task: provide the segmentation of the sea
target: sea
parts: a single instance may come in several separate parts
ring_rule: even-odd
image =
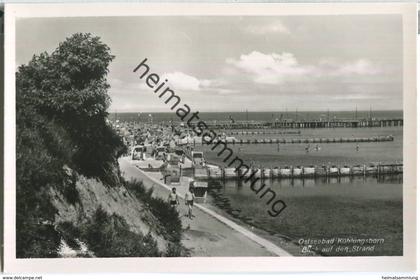
[[[287,206],[277,217],[271,217],[268,212],[270,205],[252,190],[249,183],[233,180],[216,180],[209,183],[210,188],[207,203],[209,207],[247,227],[251,230],[257,229],[265,233],[267,238],[280,246],[284,245],[285,239],[298,247],[301,252],[293,252],[297,255],[304,255],[311,250],[318,255],[333,256],[389,256],[402,255],[403,249],[403,174],[398,175],[307,179],[269,179],[259,182],[274,191],[278,199],[283,200]],[[321,165],[360,165],[374,163],[401,163],[403,159],[403,127],[377,127],[373,128],[356,128],[284,129],[294,134],[280,134],[232,135],[238,139],[259,139],[294,138],[299,139],[322,138],[340,138],[386,136],[393,135],[394,141],[388,142],[332,143],[312,144],[307,148],[307,144],[241,144],[229,145],[235,154],[250,165],[257,167],[269,167]],[[301,112],[297,111],[273,112],[248,112],[222,112],[200,113],[200,119],[210,122],[239,121],[271,121],[277,119],[305,120],[346,119],[403,119],[403,111],[349,111]],[[124,121],[134,121],[147,122],[152,118],[154,123],[177,121],[177,116],[173,113],[112,113],[109,118]],[[340,244],[335,243],[331,246],[322,245],[309,249],[301,244],[301,240],[310,240],[315,241],[325,239],[337,240],[340,238],[384,240],[377,244],[366,244],[359,248],[353,244]],[[227,165],[221,156],[209,146],[196,145],[193,149],[204,151],[207,162],[223,166]],[[234,131],[223,130],[227,136]]]
[[[255,112],[251,111],[235,112],[200,112],[199,115],[200,119],[209,122],[219,122],[235,120],[236,121],[272,121],[276,119],[291,120],[331,120],[335,119],[339,120],[354,119],[399,119],[403,118],[403,110],[377,111],[358,111],[290,111],[268,112]],[[110,120],[131,121],[149,121],[152,116],[154,123],[166,122],[170,121],[179,122],[178,116],[173,112],[127,112],[121,113],[114,111],[109,114]]]

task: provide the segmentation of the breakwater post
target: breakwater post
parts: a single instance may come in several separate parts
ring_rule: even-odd
[[[374,142],[385,142],[394,141],[394,135],[388,135],[386,136],[358,137],[348,138],[344,137],[328,138],[276,138],[254,139],[243,139],[229,138],[218,140],[220,139],[216,139],[212,142],[215,144],[219,142],[230,144],[271,144],[299,144],[322,143],[351,143]],[[202,141],[199,142],[194,140],[194,145],[203,145]],[[193,144],[193,139],[189,142],[185,142],[184,144]]]
[[[233,167],[223,168],[215,165],[197,168],[194,169],[194,178],[198,180],[219,179],[225,180],[234,179],[245,178],[253,173],[255,178],[269,179],[282,178],[305,178],[328,177],[361,176],[395,174],[403,174],[403,163],[396,163],[394,164],[381,164],[359,165],[350,166],[346,165],[340,166],[333,165],[327,166],[288,166],[280,168],[253,168],[247,171],[237,170]]]
[[[353,120],[314,120],[310,121],[302,120],[285,120],[274,122],[255,122],[257,121],[249,122],[244,121],[232,123],[228,122],[221,122],[213,124],[208,124],[209,129],[240,129],[244,130],[251,129],[294,129],[317,128],[352,128],[375,127],[388,127],[403,126],[404,122],[402,118],[398,118],[396,119],[375,119]]]

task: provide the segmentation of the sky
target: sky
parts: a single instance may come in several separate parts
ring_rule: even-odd
[[[402,24],[400,15],[342,15],[338,16],[217,16],[194,17],[172,16],[57,18],[31,18],[19,19],[16,24],[16,65],[27,64],[33,55],[46,51],[50,53],[66,38],[77,32],[88,32],[100,37],[110,48],[115,58],[109,68],[108,81],[111,86],[109,91],[112,101],[110,112],[170,112],[170,108],[132,70],[146,58],[151,73],[157,73],[159,77],[168,79],[168,84],[184,102],[196,111],[204,112],[233,111],[291,111],[297,109],[301,111],[357,110],[402,110]]]

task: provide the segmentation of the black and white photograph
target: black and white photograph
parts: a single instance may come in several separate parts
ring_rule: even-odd
[[[415,183],[407,184],[407,171],[414,175],[415,158],[406,159],[408,144],[415,151],[413,128],[407,126],[407,116],[413,118],[411,106],[406,113],[407,100],[414,98],[415,92],[407,90],[407,71],[403,13],[344,14],[254,13],[213,14],[199,13],[80,16],[66,16],[63,8],[63,15],[15,17],[14,24],[15,133],[14,138],[15,176],[14,255],[15,259],[170,258],[195,259],[205,257],[209,264],[217,257],[266,257],[299,260],[340,257],[341,262],[353,257],[405,257],[410,243],[405,234],[415,223],[415,205],[404,196],[415,192]],[[413,163],[407,168],[407,160]]]

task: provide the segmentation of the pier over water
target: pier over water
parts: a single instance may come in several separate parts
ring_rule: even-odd
[[[394,118],[392,119],[388,119],[346,120],[313,120],[309,121],[303,120],[286,120],[270,122],[241,121],[237,122],[227,122],[209,123],[208,127],[212,129],[272,129],[277,128],[286,129],[288,128],[293,129],[316,128],[353,128],[376,127],[392,127],[403,126],[403,118]]]

